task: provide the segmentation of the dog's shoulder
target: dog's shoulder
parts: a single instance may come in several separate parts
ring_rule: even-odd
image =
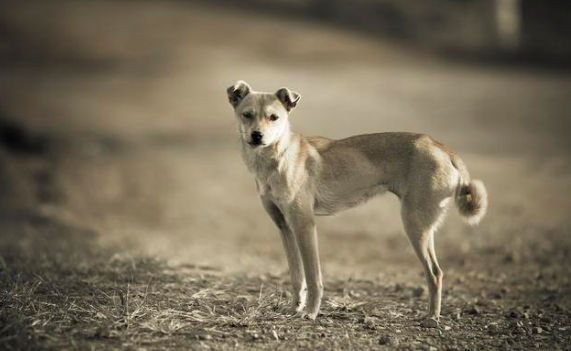
[[[328,138],[317,136],[311,136],[305,138],[309,145],[310,145],[316,149],[317,151],[321,151],[328,148],[334,140]]]

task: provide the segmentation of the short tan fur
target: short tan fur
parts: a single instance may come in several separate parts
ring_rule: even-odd
[[[289,130],[289,113],[298,105],[301,95],[284,87],[273,93],[254,92],[247,83],[240,81],[227,89],[228,98],[234,110],[242,145],[242,156],[247,167],[254,176],[263,207],[279,229],[288,260],[293,289],[292,311],[314,319],[319,312],[323,290],[315,216],[332,214],[358,205],[377,195],[387,192],[395,194],[401,200],[401,213],[405,231],[423,266],[429,290],[429,304],[428,315],[420,324],[426,327],[437,326],[440,315],[443,273],[438,264],[434,247],[434,235],[443,219],[450,200],[454,200],[463,218],[471,225],[477,224],[485,214],[488,202],[486,189],[480,180],[471,180],[466,167],[460,157],[427,135],[401,132],[359,135],[339,140],[316,137],[304,137]]]

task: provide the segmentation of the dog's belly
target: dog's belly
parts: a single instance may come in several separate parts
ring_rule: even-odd
[[[364,203],[371,198],[377,195],[387,192],[388,188],[387,184],[377,184],[369,187],[357,189],[351,189],[351,191],[324,191],[316,197],[314,205],[314,214],[318,216],[325,216],[332,215],[338,212],[352,208],[360,204]]]

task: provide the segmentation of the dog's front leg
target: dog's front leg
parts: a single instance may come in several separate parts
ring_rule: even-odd
[[[263,196],[261,198],[265,210],[276,225],[280,231],[282,241],[286,254],[288,262],[293,292],[292,304],[291,309],[292,313],[297,313],[302,311],[305,306],[306,300],[307,290],[303,268],[302,260],[296,239],[286,222],[285,218],[279,208],[269,199]]]
[[[286,215],[289,226],[293,231],[297,240],[303,264],[307,285],[308,292],[306,309],[307,315],[310,319],[315,319],[319,311],[323,292],[323,287],[321,271],[318,252],[318,244],[316,227],[315,225],[313,211],[309,201],[299,201],[289,208]]]

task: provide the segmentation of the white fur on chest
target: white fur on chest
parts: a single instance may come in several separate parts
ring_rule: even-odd
[[[255,177],[257,189],[260,195],[271,198],[277,203],[289,202],[293,197],[289,184],[287,168],[284,161],[270,157],[262,152],[250,151],[245,151],[243,154],[244,160],[249,170]]]

